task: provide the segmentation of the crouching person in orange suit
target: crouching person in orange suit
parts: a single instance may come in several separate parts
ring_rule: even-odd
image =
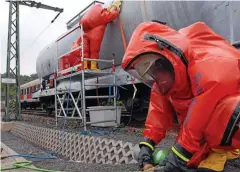
[[[223,171],[226,160],[238,158],[240,154],[240,90],[240,52],[232,46],[229,43],[203,23],[199,22],[177,31],[160,22],[155,21],[153,22],[146,22],[139,25],[134,32],[131,38],[122,62],[122,68],[136,78],[140,80],[151,88],[151,95],[148,115],[145,124],[144,139],[139,145],[141,149],[138,160],[140,169],[145,169],[152,166],[152,155],[155,146],[164,138],[166,133],[173,125],[174,116],[177,116],[178,122],[182,125],[176,141],[167,157],[159,164],[165,172],[183,172],[192,169],[196,171],[212,172],[213,171]]]

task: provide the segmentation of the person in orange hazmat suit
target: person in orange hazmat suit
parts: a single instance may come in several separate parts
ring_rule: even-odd
[[[83,40],[84,38],[84,58],[97,59],[99,59],[99,54],[101,46],[101,44],[107,24],[111,22],[117,18],[120,12],[120,8],[121,2],[120,0],[116,0],[104,6],[100,4],[96,4],[91,7],[84,15],[80,20],[80,24],[82,24],[84,33]],[[73,49],[81,45],[81,34],[78,39],[73,43],[72,49]],[[98,69],[98,65],[96,61],[91,61],[90,68],[90,69],[94,70]],[[71,53],[76,56],[78,56],[81,54],[81,50],[76,50],[78,51]],[[87,61],[84,61],[84,68],[87,69],[88,65]]]
[[[178,122],[181,126],[175,143],[167,156],[159,165],[167,172],[181,172],[190,169],[194,169],[198,171],[223,171],[225,162],[230,159],[238,158],[240,154],[240,56],[240,52],[220,36],[208,27],[205,23],[199,22],[177,31],[160,22],[154,21],[142,23],[137,27],[132,36],[122,61],[122,68],[133,76],[147,85],[151,88],[151,94],[148,115],[145,123],[144,140],[139,144],[140,150],[138,160],[140,169],[145,169],[152,166],[152,155],[155,146],[164,138],[166,133],[173,124],[174,115],[178,117]]]

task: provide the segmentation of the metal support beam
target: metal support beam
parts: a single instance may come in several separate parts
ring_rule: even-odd
[[[58,12],[61,12],[59,13],[63,12],[63,9],[62,8],[54,7],[40,3],[41,2],[29,1],[19,1],[20,6],[21,5],[25,5],[26,6],[38,8],[50,10]]]
[[[21,120],[21,113],[20,92],[20,85],[19,81],[20,73],[20,51],[19,46],[20,48],[19,37],[19,5],[24,5],[26,6],[39,8],[56,11],[60,13],[50,22],[53,23],[59,15],[59,14],[63,12],[62,8],[53,7],[33,1],[15,0],[7,0],[8,3],[9,1],[9,13],[8,34],[7,56],[6,77],[6,78],[10,79],[14,79],[14,80],[16,84],[9,86],[10,83],[6,83],[5,102],[5,114],[3,118],[4,121],[15,120]],[[11,114],[15,114],[15,117],[11,116],[9,115]],[[11,87],[11,92],[10,90]]]
[[[3,120],[8,121],[14,119],[20,120],[21,118],[21,113],[20,92],[20,85],[19,80],[20,72],[20,68],[19,39],[19,2],[17,1],[10,1],[9,4],[9,14],[8,35],[7,56],[6,77],[7,78],[11,78],[16,80],[16,84],[12,85],[11,89],[15,89],[10,92],[10,87],[9,83],[6,84],[5,111],[5,115],[3,119]],[[15,116],[10,116],[10,114],[15,114]]]

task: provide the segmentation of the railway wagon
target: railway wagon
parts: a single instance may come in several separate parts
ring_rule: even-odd
[[[40,106],[40,102],[38,98],[39,97],[35,95],[40,89],[40,79],[36,79],[36,80],[31,81],[20,86],[20,97],[21,107],[25,109],[28,108],[32,109],[32,108],[36,109],[36,107]]]
[[[239,14],[240,3],[238,2],[196,1],[191,2],[183,1],[171,2],[173,1],[123,1],[121,8],[120,17],[113,22],[108,24],[101,46],[100,59],[106,59],[104,60],[115,59],[116,73],[119,97],[119,100],[122,101],[127,112],[134,102],[134,113],[137,117],[141,114],[146,114],[149,100],[149,88],[138,81],[134,81],[138,90],[135,100],[131,101],[132,95],[134,90],[132,86],[131,77],[121,69],[120,64],[125,51],[124,44],[127,45],[134,30],[139,24],[145,21],[157,20],[165,22],[170,26],[176,29],[180,29],[198,21],[204,22],[230,42],[239,47],[240,33],[238,32],[240,28],[240,23],[238,18]],[[79,25],[79,21],[88,8],[86,8],[69,21],[67,24],[68,31],[60,36],[67,35],[60,41],[55,41],[46,46],[40,53],[36,62],[36,68],[39,78],[41,78],[41,87],[42,89],[39,95],[39,100],[47,106],[45,107],[51,111],[54,107],[54,86],[53,82],[54,76],[54,72],[58,67],[58,57],[70,51],[72,44],[78,37],[80,33],[80,29],[75,29]],[[57,84],[57,89],[68,88],[70,84],[72,88],[80,89],[80,80],[65,80]],[[104,92],[108,92],[109,88],[106,86],[89,86],[87,89],[89,95]],[[96,77],[85,80],[90,85],[93,83],[108,83],[110,79],[109,77]],[[99,64],[100,70],[108,70],[111,66],[104,64]],[[100,104],[104,104],[107,100],[101,100]],[[92,101],[87,103],[99,103],[99,101]],[[89,7],[93,4],[99,2],[94,2],[87,7]]]

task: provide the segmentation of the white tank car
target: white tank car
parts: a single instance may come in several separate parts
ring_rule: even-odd
[[[235,9],[240,8],[240,2],[223,2],[213,1],[209,2],[205,1],[200,2],[194,1],[191,2],[187,1],[123,1],[122,3],[120,17],[126,41],[128,43],[133,32],[139,24],[145,21],[157,20],[165,22],[170,26],[176,29],[180,29],[198,21],[203,21],[226,39],[232,43],[237,42],[240,38],[240,23],[238,18],[240,11]],[[44,48],[39,55],[36,63],[37,69],[37,73],[43,84],[40,96],[40,100],[46,104],[48,108],[54,108],[54,89],[49,88],[49,79],[53,79],[53,74],[56,69],[58,64],[57,57],[71,50],[72,42],[76,40],[80,33],[80,29],[77,29],[57,43],[55,41]],[[100,59],[115,59],[116,69],[117,83],[120,87],[119,88],[120,98],[124,103],[127,110],[132,106],[129,100],[132,96],[133,89],[131,85],[131,79],[120,67],[121,62],[124,54],[124,46],[120,29],[119,20],[117,19],[108,25],[105,32],[101,47],[100,55]],[[138,94],[136,95],[135,112],[146,114],[146,110],[148,105],[149,92],[150,90],[145,86],[137,81]],[[107,77],[101,77],[97,78],[86,79],[86,83],[94,83],[98,80],[99,83],[110,83],[111,78]],[[67,24],[69,31],[78,25],[80,19],[84,13],[75,17],[69,22]],[[71,80],[71,87],[73,88],[80,89],[80,79],[74,78],[76,79]],[[58,89],[69,87],[69,80],[64,80],[57,85]],[[109,70],[111,66],[99,64],[102,70]],[[96,87],[94,86],[86,88],[96,94]],[[107,92],[109,88],[105,88]]]

